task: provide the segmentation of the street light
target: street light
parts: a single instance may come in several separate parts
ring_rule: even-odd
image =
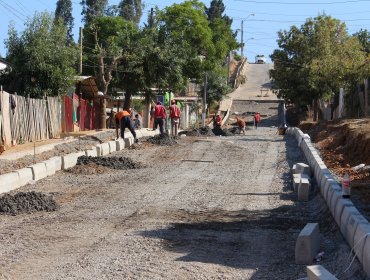
[[[244,24],[244,20],[247,20],[250,16],[254,16],[256,14],[252,13],[250,14],[246,17],[247,18],[242,19],[241,24],[241,56],[243,59],[243,51],[244,47],[243,44],[244,46],[243,39],[243,34]]]

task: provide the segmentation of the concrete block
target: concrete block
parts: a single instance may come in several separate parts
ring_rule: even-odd
[[[301,176],[300,178],[299,174],[294,174],[293,179],[293,190],[296,191],[298,190],[298,187],[301,181]],[[296,176],[297,175],[299,176]]]
[[[19,187],[20,185],[20,181],[19,174],[16,172],[11,172],[9,173],[8,173],[0,175],[0,193],[5,193],[15,189]]]
[[[343,212],[344,207],[354,207],[354,206],[351,200],[347,199],[340,198],[337,202],[335,208],[335,212],[333,216],[338,226],[340,226],[341,221],[341,217]]]
[[[306,178],[301,178],[300,182],[298,186],[297,194],[298,198],[298,201],[307,201],[309,200],[310,184],[309,180]]]
[[[320,234],[319,227],[318,223],[308,223],[302,230],[299,235],[296,242],[295,251],[295,260],[296,264],[312,264],[314,259],[318,252],[320,247]]]
[[[33,174],[31,168],[27,167],[25,168],[23,168],[15,171],[13,172],[18,173],[19,177],[19,187],[23,186],[27,184],[33,180]],[[2,180],[1,178],[0,181]]]
[[[326,182],[329,180],[335,180],[333,176],[329,170],[328,171],[324,171],[323,175],[321,177],[319,182],[318,180],[318,182],[320,189],[325,186]]]
[[[109,153],[112,153],[117,151],[116,141],[108,141],[109,149]]]
[[[76,152],[78,153],[67,154],[69,155],[62,156],[62,169],[64,170],[75,166],[77,162],[78,157],[86,155],[85,154],[85,152]]]
[[[343,208],[341,219],[341,221],[340,228],[343,235],[349,244],[353,249],[355,236],[356,229],[358,224],[362,223],[365,224],[369,222],[361,215],[357,209],[357,208],[351,206],[347,206]]]
[[[310,166],[304,163],[297,163],[296,166],[296,171],[295,171],[296,173],[307,174],[309,176],[311,176],[311,171]]]
[[[57,157],[53,157],[45,161],[43,161],[46,165],[47,176],[51,176],[55,174],[57,170],[61,170],[61,157],[55,156]]]
[[[97,146],[96,144],[97,156],[102,156],[102,152],[103,148],[102,149],[102,144],[98,144]]]
[[[121,138],[119,138],[119,139],[115,141],[116,145],[116,150],[119,151],[123,150],[125,147],[125,143],[123,139]]]
[[[85,155],[87,156],[96,157],[97,155],[97,148],[89,150],[87,150],[85,151]]]
[[[336,209],[336,205],[338,202],[338,200],[342,199],[342,192],[335,191],[334,193],[333,191],[330,201],[327,202],[328,207],[330,211],[331,212],[333,217],[334,217]]]
[[[110,147],[108,142],[106,143],[102,143],[101,146],[102,150],[101,154],[102,156],[107,155],[110,153]]]
[[[294,128],[290,127],[289,126],[286,130],[286,134],[291,135],[294,133]]]
[[[364,258],[364,250],[365,244],[367,239],[370,239],[370,223],[359,223],[356,229],[355,235],[354,238],[354,244],[353,249],[361,263],[364,263],[363,256]]]
[[[125,147],[129,147],[133,144],[134,140],[132,137],[129,137],[124,139]]]
[[[336,183],[331,184],[328,189],[326,198],[325,198],[328,205],[331,201],[331,199],[335,191],[336,193],[337,191],[337,194],[341,195],[342,191],[341,193],[341,188],[339,184],[335,182]]]
[[[62,168],[62,157],[60,156],[56,156],[49,159],[54,160],[55,164],[55,171],[60,171]]]
[[[28,167],[31,168],[33,176],[33,180],[36,181],[37,181],[46,177],[47,177],[47,170],[46,163],[44,162],[40,162],[30,166]]]
[[[363,249],[363,253],[362,264],[363,268],[365,271],[367,276],[370,277],[370,237],[369,234],[366,238],[365,243]]]
[[[297,165],[295,164],[294,163],[291,169],[291,173],[294,174],[292,175],[297,174],[296,171]]]
[[[321,265],[313,265],[311,266],[307,266],[306,270],[307,274],[309,280],[339,280]]]

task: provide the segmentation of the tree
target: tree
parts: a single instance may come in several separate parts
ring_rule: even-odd
[[[138,30],[135,24],[127,21],[120,17],[97,17],[92,21],[89,29],[85,37],[85,43],[87,56],[87,60],[93,63],[92,68],[96,73],[98,89],[106,95],[108,92],[108,88],[113,78],[112,72],[117,71],[121,75],[125,75],[126,69],[116,69],[123,63],[136,63],[135,54],[137,43]],[[105,105],[106,107],[105,100],[103,103],[101,128],[105,128]]]
[[[73,43],[73,36],[72,31],[74,23],[74,19],[72,15],[72,4],[71,0],[58,0],[56,4],[55,17],[54,15],[55,20],[59,20],[61,19],[67,28],[67,42],[71,43],[72,41]]]
[[[328,99],[336,96],[340,87],[345,87],[354,82],[354,80],[361,79],[363,74],[361,68],[365,61],[365,55],[357,39],[348,35],[345,24],[324,14],[313,19],[307,19],[305,23],[299,28],[293,25],[289,31],[280,31],[279,34],[278,44],[280,49],[275,50],[271,57],[274,64],[274,69],[270,73],[274,86],[274,90],[279,97],[283,98],[288,102],[294,103],[298,105],[309,105],[314,104],[314,118],[317,119],[317,103],[319,99]]]
[[[121,1],[118,6],[119,10],[119,15],[123,17],[126,20],[136,22],[134,23],[139,24],[142,14],[142,5],[141,0],[121,0]]]
[[[83,20],[85,23],[85,25],[89,25],[95,17],[103,16],[105,14],[105,10],[108,2],[108,0],[83,0],[79,3],[82,5],[82,10],[81,15],[84,15]]]
[[[75,46],[66,43],[67,29],[65,25],[60,21],[54,21],[51,15],[47,13],[37,14],[26,22],[24,31],[19,35],[13,26],[9,27],[8,38],[5,43],[7,48],[7,59],[12,65],[12,71],[8,73],[4,79],[8,80],[7,86],[10,92],[16,92],[21,95],[29,95],[32,97],[54,96],[65,93],[67,89],[71,84],[76,73],[74,66],[77,60],[78,55],[78,51]]]
[[[162,45],[169,41],[178,47],[174,50],[182,50],[177,53],[179,59],[183,61],[182,72],[184,77],[194,79],[201,80],[204,74],[205,69],[213,69],[217,55],[215,47],[212,40],[212,31],[209,26],[204,5],[196,0],[186,1],[180,4],[174,4],[162,11],[158,11],[159,29],[159,41]]]
[[[370,54],[370,32],[366,29],[361,29],[360,31],[354,34],[359,40],[362,46],[364,51],[368,54]]]
[[[232,24],[232,19],[226,15],[224,15],[225,8],[226,8],[224,4],[223,5],[223,0],[212,0],[210,4],[210,7],[206,9],[206,13],[210,22],[212,22],[217,19],[221,19],[225,21],[227,25],[231,26]]]

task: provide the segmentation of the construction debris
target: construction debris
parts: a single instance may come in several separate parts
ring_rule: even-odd
[[[102,166],[107,167],[113,169],[133,169],[142,168],[143,164],[142,163],[134,162],[131,158],[123,157],[98,157],[84,156],[80,156],[77,161],[76,167],[77,166],[85,165],[93,163],[93,164]]]
[[[155,144],[163,146],[169,146],[177,144],[176,138],[172,137],[169,135],[165,133],[161,135],[156,135],[147,139],[147,141],[153,144]]]
[[[23,213],[29,213],[39,211],[54,211],[57,209],[57,205],[53,198],[44,194],[37,192],[31,191],[33,192],[21,192],[14,195],[6,194],[0,197],[0,214],[16,215]]]

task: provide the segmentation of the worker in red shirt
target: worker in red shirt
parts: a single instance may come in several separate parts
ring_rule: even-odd
[[[131,111],[129,108],[128,110],[124,110],[116,113],[115,117],[116,131],[116,138],[118,138],[118,127],[120,127],[120,135],[123,140],[124,138],[124,132],[126,128],[128,128],[133,136],[134,138],[135,143],[138,143],[138,140],[136,134],[131,118]]]
[[[221,127],[222,123],[222,119],[219,114],[218,112],[214,117],[213,120],[213,126],[216,127]]]
[[[162,135],[164,134],[164,121],[166,118],[166,112],[165,108],[162,104],[162,103],[158,101],[154,108],[154,129],[158,128],[157,127],[158,124],[159,126],[161,136]]]
[[[176,104],[176,100],[172,100],[171,103],[170,109],[171,127],[171,135],[174,136],[178,136],[178,131],[180,119],[181,112],[179,107]]]
[[[259,112],[256,112],[254,115],[254,124],[256,129],[258,128],[258,124],[261,120],[261,117]]]

